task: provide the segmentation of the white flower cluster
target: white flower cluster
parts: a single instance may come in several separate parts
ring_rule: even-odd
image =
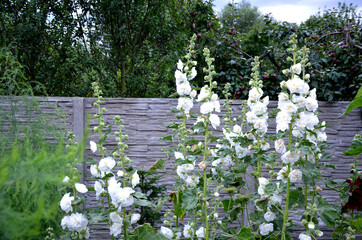
[[[73,210],[72,202],[75,200],[75,196],[70,196],[70,193],[65,193],[67,194],[64,194],[59,204],[60,204],[61,209],[67,213],[68,213],[72,212],[71,216],[64,216],[61,221],[61,225],[63,229],[69,228],[67,229],[70,231],[75,231],[79,233],[80,238],[89,238],[89,228],[87,227],[88,223],[87,219],[83,214],[79,213],[73,213]],[[85,193],[88,191],[87,187],[83,184],[79,183],[75,183],[75,188],[77,192],[81,193]]]
[[[256,131],[259,136],[263,136],[267,131],[268,126],[267,119],[268,121],[268,116],[267,107],[269,103],[269,98],[268,96],[264,97],[261,101],[262,94],[263,96],[263,92],[262,88],[254,87],[249,91],[249,95],[247,103],[250,109],[250,111],[246,113],[247,121],[250,125],[251,124]]]
[[[290,93],[281,92],[278,97],[278,107],[279,111],[276,118],[277,126],[277,132],[281,131],[285,131],[289,130],[290,123],[294,123],[292,125],[293,137],[302,137],[307,130],[313,130],[314,128],[319,122],[318,118],[315,112],[318,107],[318,102],[316,98],[316,89],[310,90],[309,85],[297,75],[301,73],[301,63],[294,65],[291,68],[294,74],[293,78],[285,82],[286,81],[281,82],[281,89],[287,89]]]
[[[192,89],[191,85],[190,85],[189,81],[196,77],[197,73],[195,67],[192,67],[190,72],[188,66],[184,66],[183,62],[180,59],[177,64],[177,69],[175,72],[175,76],[176,82],[177,92],[180,96],[178,100],[178,104],[177,109],[179,110],[183,110],[187,115],[193,106],[193,100],[196,96],[196,91]],[[194,60],[191,64],[195,65],[198,63]]]
[[[134,203],[134,199],[132,194],[135,193],[134,187],[139,184],[140,178],[136,170],[130,178],[130,182],[133,188],[129,187],[121,187],[121,183],[116,180],[116,175],[112,171],[116,165],[116,161],[112,157],[108,156],[100,160],[98,165],[91,165],[90,169],[91,175],[98,179],[94,184],[94,188],[96,192],[96,196],[97,200],[106,195],[109,194],[112,205],[116,208],[117,212],[111,212],[110,217],[112,225],[110,227],[110,235],[117,237],[122,232],[123,220],[119,213],[122,211],[122,207],[126,207],[130,206]],[[139,220],[140,216],[139,214],[133,214],[131,218],[131,225]],[[123,177],[124,175],[123,171],[119,170],[117,173],[117,177]],[[105,174],[111,174],[113,176],[105,180],[101,179],[107,175]]]
[[[205,85],[206,86],[202,87],[198,96],[197,101],[202,103],[200,107],[200,113],[204,115],[210,114],[209,116],[209,120],[215,130],[220,124],[220,119],[218,115],[211,113],[214,112],[220,112],[220,105],[218,95],[212,92],[209,86]]]
[[[203,227],[198,228],[196,231],[193,229],[191,225],[187,224],[184,227],[182,234],[183,234],[185,238],[192,238],[196,237],[200,240],[205,238],[205,228]],[[171,229],[163,226],[161,226],[160,232],[165,236],[171,239],[180,239],[181,237],[181,232],[174,233]]]

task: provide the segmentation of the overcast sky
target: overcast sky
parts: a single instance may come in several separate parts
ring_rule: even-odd
[[[259,11],[264,14],[271,13],[274,18],[278,20],[283,21],[293,22],[298,24],[308,19],[312,15],[316,14],[320,9],[322,13],[325,8],[330,9],[334,7],[338,7],[338,2],[342,2],[344,0],[278,0],[249,0],[252,6],[258,7]],[[232,2],[232,0],[214,0],[213,2],[215,11],[220,12],[223,8],[227,4]],[[344,2],[348,4],[352,3],[358,6],[358,12],[362,12],[362,0],[345,0]],[[236,3],[243,0],[234,0]]]

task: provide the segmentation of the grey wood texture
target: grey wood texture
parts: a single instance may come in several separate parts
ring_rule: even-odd
[[[171,135],[172,131],[166,127],[174,121],[177,123],[176,114],[169,111],[177,106],[177,99],[137,98],[106,98],[102,106],[108,110],[104,115],[105,123],[114,125],[113,118],[116,115],[120,115],[123,120],[124,129],[123,133],[129,135],[129,140],[126,141],[130,149],[126,154],[134,162],[133,165],[140,170],[147,169],[156,161],[161,158],[166,158],[165,153],[161,152],[161,149],[171,147],[170,143],[166,141],[161,141],[160,138]],[[356,109],[344,117],[337,118],[343,113],[349,102],[345,101],[341,102],[319,102],[318,112],[320,121],[324,121],[330,125],[326,130],[328,141],[332,147],[326,151],[331,153],[332,157],[325,162],[336,166],[336,169],[325,169],[322,173],[323,177],[329,177],[339,181],[345,180],[349,175],[349,167],[352,162],[352,158],[343,155],[343,151],[347,150],[355,134],[362,134],[362,110]],[[87,125],[88,116],[91,117],[90,125],[91,133],[93,128],[97,123],[93,116],[97,111],[92,104],[97,100],[94,98],[76,98],[50,97],[43,103],[43,113],[53,113],[56,106],[66,112],[66,122],[62,122],[58,120],[57,124],[62,125],[68,130],[72,130],[76,135],[77,140],[81,139],[83,133]],[[91,239],[110,239],[109,230],[91,229]],[[85,165],[81,168],[83,172],[83,180],[86,185],[92,186],[94,182],[89,171],[89,165]],[[116,129],[113,125],[111,134],[105,144],[107,151],[112,151],[116,144],[114,133]],[[85,207],[89,207],[97,205],[94,193],[87,193]],[[338,203],[338,196],[334,193],[328,190],[323,190],[323,195],[327,197],[328,201]],[[237,117],[240,113],[242,100],[236,100],[231,104],[234,111],[233,117]],[[101,157],[98,150],[94,155],[90,150],[88,145],[85,154],[85,158],[92,157],[99,161]],[[270,119],[268,133],[275,134],[275,119]],[[169,178],[164,178],[160,183],[167,184],[172,190],[173,181]],[[8,109],[6,98],[2,97],[0,100],[0,106],[5,107],[2,109]],[[87,144],[91,140],[97,142],[99,136],[88,134]],[[199,113],[199,106],[196,102],[191,112],[194,113]],[[277,107],[277,102],[272,100],[269,105],[269,109]],[[221,131],[212,131],[216,135],[221,135]],[[18,118],[25,118],[20,112]],[[328,239],[328,234],[326,234],[322,239]],[[218,116],[222,116],[225,111],[224,109]],[[44,98],[39,98],[40,102]],[[193,125],[190,121],[189,126]]]

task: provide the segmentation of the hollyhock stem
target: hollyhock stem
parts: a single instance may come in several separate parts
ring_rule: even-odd
[[[205,224],[205,239],[208,240],[209,238],[209,224],[208,219],[207,204],[205,199],[204,201],[204,206]],[[204,180],[203,196],[206,200],[207,188],[207,181],[206,168],[204,168],[203,176]],[[208,130],[205,135],[205,139],[204,146],[205,146],[204,150],[204,154],[203,159],[205,163],[206,161],[207,151],[208,151],[207,147],[208,135]],[[206,129],[208,129],[209,123],[207,119],[206,124]]]
[[[283,221],[282,234],[282,240],[286,240],[286,227],[288,218],[289,204],[290,186],[290,179],[288,176],[287,181],[286,200],[284,215]],[[291,146],[292,132],[292,123],[289,124],[288,141],[288,151],[289,151]],[[287,172],[288,174],[290,173],[291,165],[292,164],[288,163],[288,168]]]

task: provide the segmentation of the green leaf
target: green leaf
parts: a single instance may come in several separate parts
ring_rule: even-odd
[[[134,200],[134,204],[137,206],[142,206],[146,207],[155,208],[155,205],[151,202],[147,200],[141,199],[139,199],[135,198]]]
[[[160,159],[154,163],[150,168],[150,171],[155,171],[153,170],[159,169],[164,170],[165,164],[165,160],[161,159]]]
[[[223,207],[224,207],[224,211],[228,212],[226,211],[228,211],[233,207],[234,203],[233,199],[226,199],[222,201]]]
[[[362,218],[358,218],[358,219],[352,222],[351,224],[354,229],[359,233],[361,234],[362,232]]]
[[[182,208],[187,209],[185,210],[190,210],[195,208],[199,199],[196,189],[189,189],[185,191],[184,192],[182,196]]]
[[[354,139],[351,144],[350,148],[346,151],[343,152],[343,154],[347,156],[350,155],[356,156],[362,153],[362,138],[358,138],[360,139]]]
[[[167,136],[160,138],[160,140],[164,141],[168,140],[166,141],[173,141],[173,137],[174,136],[171,135]]]
[[[170,240],[161,233],[152,227],[147,223],[146,223],[134,229],[134,236],[130,236],[130,240]]]
[[[252,229],[249,227],[250,228],[246,228],[244,225],[236,236],[238,240],[253,240],[255,239],[252,233]]]
[[[267,208],[268,204],[268,198],[264,197],[265,198],[258,199],[256,202],[256,206],[264,210]]]
[[[289,200],[292,205],[296,204],[299,206],[297,207],[302,207],[304,203],[305,197],[301,188],[296,189],[298,190],[294,190],[290,191],[290,196]]]
[[[320,181],[321,175],[320,171],[318,168],[315,164],[308,162],[303,165],[301,165],[302,175],[303,182],[307,185],[315,185],[315,184],[319,179]]]
[[[140,192],[135,192],[134,191],[133,196],[139,199],[147,199],[147,197],[144,193]]]
[[[362,107],[362,87],[360,87],[358,92],[355,98],[347,107],[345,112],[340,116],[338,117],[342,117],[342,116],[347,114],[353,110],[354,109],[360,107]]]
[[[318,202],[318,206],[317,210],[322,220],[326,225],[328,227],[333,229],[335,224],[335,221],[339,219],[340,217],[340,211],[339,207],[329,204],[326,200],[320,197],[317,198]]]
[[[277,188],[277,184],[275,182],[272,182],[268,183],[265,187],[265,192],[267,195],[271,195]]]

